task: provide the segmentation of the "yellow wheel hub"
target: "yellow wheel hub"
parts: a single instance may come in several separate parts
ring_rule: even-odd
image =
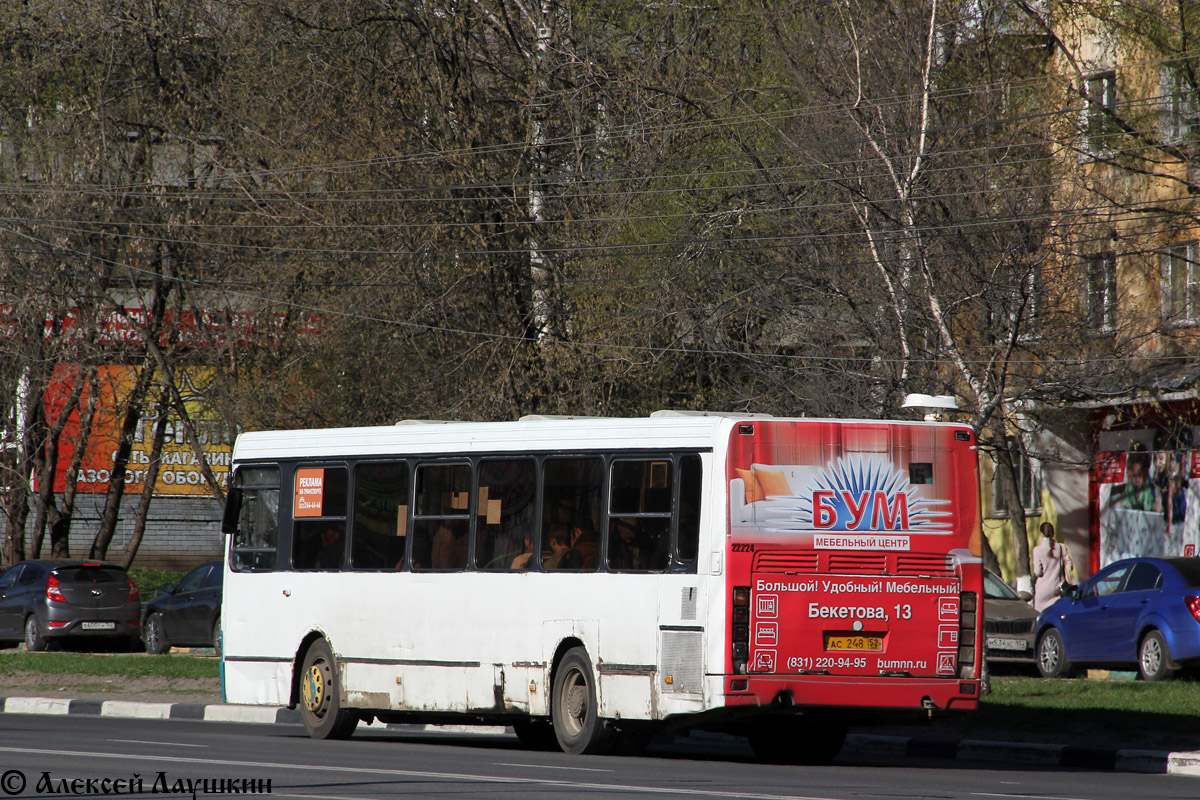
[[[314,664],[305,676],[302,685],[302,694],[305,705],[311,712],[316,712],[322,707],[325,697],[325,680],[320,665]]]

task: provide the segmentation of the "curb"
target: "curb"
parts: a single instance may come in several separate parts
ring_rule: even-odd
[[[1200,751],[1173,752],[1130,748],[1101,748],[974,739],[945,739],[861,733],[850,733],[841,753],[890,758],[924,758],[1018,764],[1022,766],[1079,768],[1125,772],[1200,776]],[[261,724],[301,724],[300,713],[294,709],[249,705],[83,700],[31,697],[0,697],[0,713],[207,721]],[[511,735],[511,728],[490,726],[399,724],[386,727],[418,732],[465,733],[489,735]],[[744,739],[727,735],[700,732],[673,740],[744,747]]]

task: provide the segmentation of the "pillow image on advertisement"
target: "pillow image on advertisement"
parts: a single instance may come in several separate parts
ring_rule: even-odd
[[[755,467],[753,472],[764,498],[775,496],[792,496],[793,492],[783,471],[762,469]]]

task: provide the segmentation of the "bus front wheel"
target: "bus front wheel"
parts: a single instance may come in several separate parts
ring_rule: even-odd
[[[319,639],[310,646],[305,656],[300,677],[299,694],[301,717],[311,738],[318,739],[344,739],[350,737],[358,723],[358,717],[340,706],[340,681],[336,661],[328,644],[324,639]]]
[[[577,647],[568,651],[560,663],[553,682],[551,709],[554,731],[561,750],[569,754],[594,754],[608,752],[616,742],[616,732],[608,721],[601,719],[598,712],[598,697],[592,665],[585,649]]]

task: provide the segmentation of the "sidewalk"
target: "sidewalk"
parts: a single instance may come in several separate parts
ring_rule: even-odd
[[[1014,765],[1024,767],[1061,767],[1128,772],[1200,776],[1200,752],[1174,752],[1128,748],[1084,747],[1071,745],[1005,741],[1000,738],[950,738],[943,735],[880,733],[867,730],[849,733],[842,753],[846,755],[891,758],[929,758]],[[299,712],[284,708],[222,704],[147,702],[120,700],[88,700],[35,697],[0,697],[0,713],[97,716],[145,719],[166,719],[264,724],[301,725]],[[401,725],[396,727],[407,730],[490,735],[506,735],[512,731],[499,727]],[[678,745],[685,741],[739,749],[746,748],[744,740],[730,736],[698,732],[673,742]]]

